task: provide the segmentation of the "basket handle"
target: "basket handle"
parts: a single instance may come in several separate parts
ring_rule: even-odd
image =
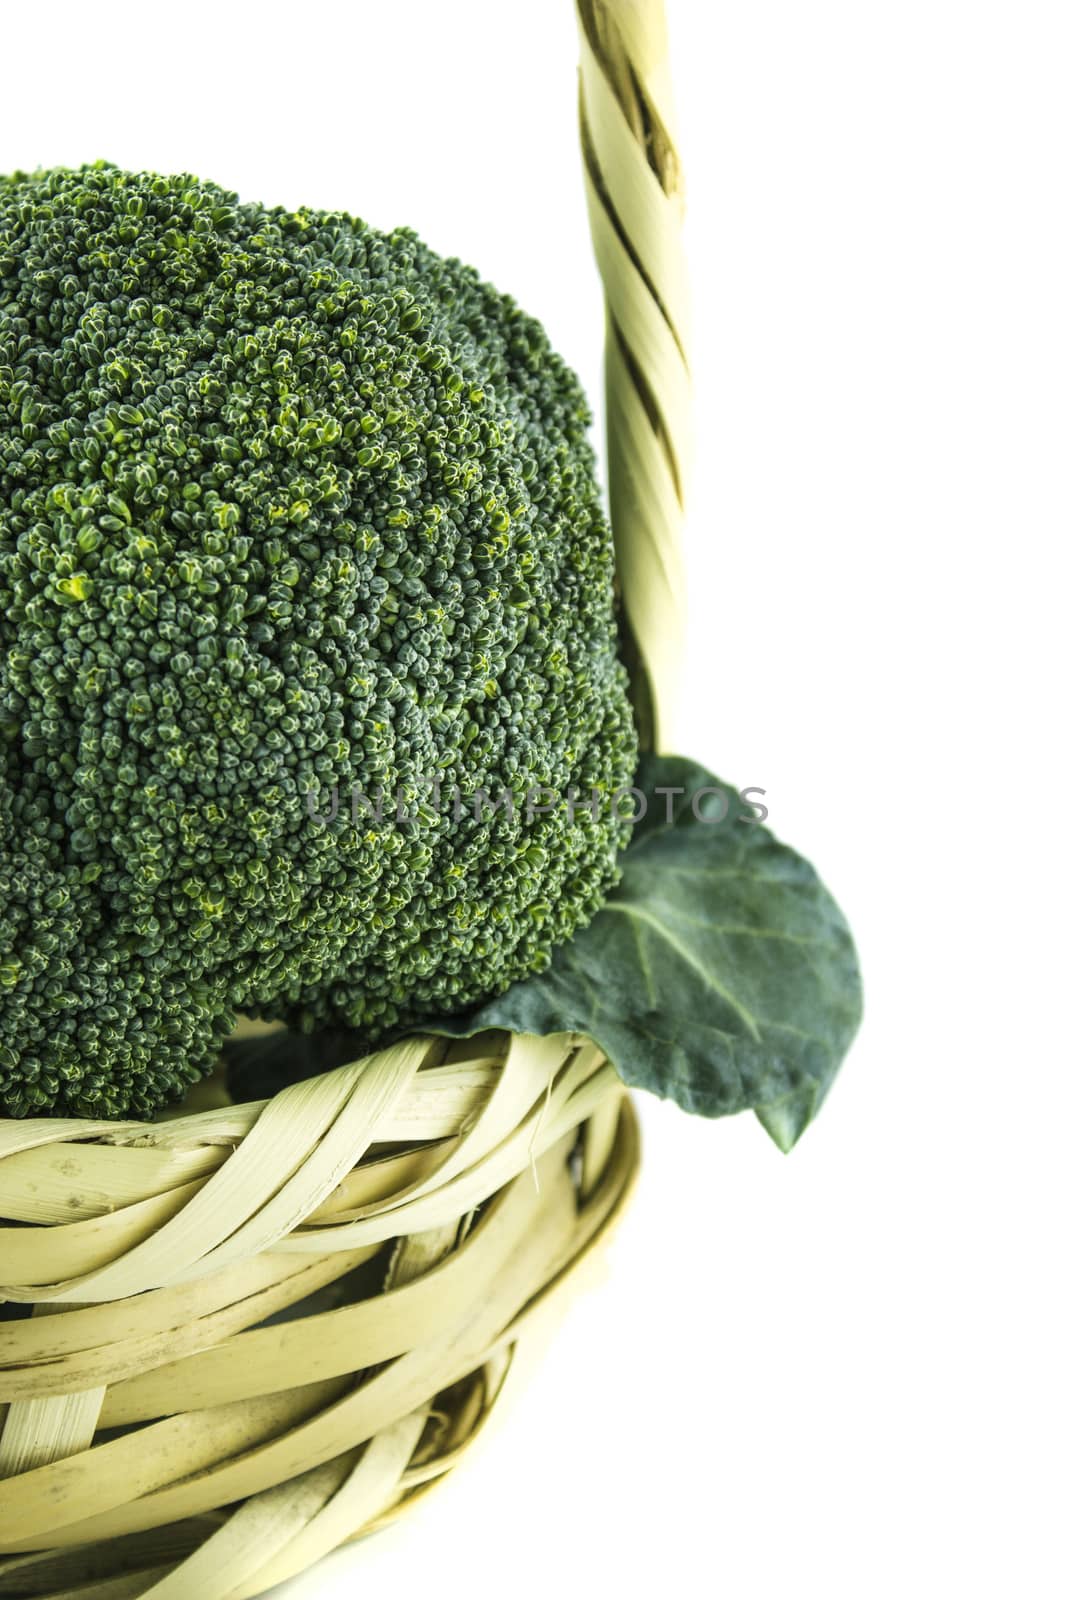
[[[682,521],[691,446],[691,391],[687,347],[689,336],[689,286],[682,243],[683,189],[670,78],[664,0],[577,0],[580,39],[579,118],[591,234],[605,295],[605,398],[609,497],[622,601],[622,652],[628,666],[641,743],[645,749],[671,749],[685,632],[685,580],[682,550]]]

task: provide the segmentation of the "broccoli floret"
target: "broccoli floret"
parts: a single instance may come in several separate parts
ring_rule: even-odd
[[[438,258],[407,229],[384,235],[345,214],[263,208],[194,178],[131,174],[104,165],[0,178],[0,1103],[7,1114],[149,1115],[208,1070],[238,1010],[308,1029],[340,1023],[373,1040],[491,995],[546,965],[553,948],[590,919],[614,881],[626,824],[619,807],[524,809],[534,785],[587,798],[631,782],[636,742],[617,645],[611,543],[595,481],[585,398],[539,325],[459,262]],[[507,788],[518,798],[514,816],[474,804]]]

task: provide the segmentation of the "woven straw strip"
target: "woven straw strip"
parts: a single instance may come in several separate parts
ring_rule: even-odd
[[[271,1249],[319,1254],[329,1250],[351,1250],[430,1228],[481,1203],[557,1139],[577,1126],[614,1079],[600,1051],[570,1037],[495,1036],[501,1053],[482,1062],[486,1091],[439,1150],[440,1160],[406,1186],[355,1206],[356,1193],[344,1194],[346,1221],[329,1224],[324,1218],[347,1173],[378,1140],[377,1127],[411,1087],[421,1062],[429,1073],[442,1041],[417,1038],[286,1090],[262,1107],[243,1138],[232,1141],[226,1161],[208,1176],[107,1215],[42,1230],[0,1229],[4,1269],[19,1268],[27,1277],[3,1289],[5,1299],[78,1303],[121,1298],[193,1279]],[[77,1277],[68,1271],[74,1261],[89,1259],[93,1269]],[[23,1160],[21,1181],[33,1184],[33,1172]],[[17,1194],[13,1210],[25,1209]]]
[[[42,1552],[0,1560],[0,1595],[44,1595],[50,1600],[73,1593],[84,1594],[83,1584],[106,1584],[111,1581],[131,1581],[116,1575],[149,1574],[140,1580],[140,1587],[126,1592],[141,1593],[156,1567],[161,1575],[200,1546],[225,1520],[223,1513],[214,1514],[126,1540],[113,1541],[107,1547],[77,1548],[72,1551]],[[89,1594],[95,1596],[96,1590],[90,1587]]]
[[[537,1183],[528,1171],[510,1185],[474,1231],[493,1230],[506,1258],[476,1302],[457,1309],[456,1326],[432,1337],[351,1391],[351,1379],[317,1381],[249,1403],[226,1403],[203,1411],[180,1414],[7,1482],[0,1515],[0,1541],[9,1551],[119,1537],[126,1533],[172,1522],[266,1489],[324,1463],[428,1404],[434,1395],[474,1370],[498,1341],[514,1342],[522,1330],[515,1320],[522,1307],[538,1301],[571,1260],[580,1255],[618,1207],[633,1171],[632,1117],[596,1195],[575,1228],[575,1197],[563,1144],[542,1162]],[[359,1351],[351,1351],[352,1363],[362,1367]]]
[[[34,1397],[12,1403],[7,1410],[0,1442],[0,1477],[9,1477],[89,1449],[95,1436],[107,1387],[100,1385],[81,1391],[68,1392],[52,1397]]]
[[[114,1418],[116,1385],[136,1379],[146,1379],[160,1368],[172,1368],[194,1353],[207,1354],[217,1347],[227,1348],[236,1335],[302,1301],[370,1259],[381,1247],[373,1246],[360,1251],[335,1253],[325,1257],[305,1258],[266,1256],[253,1261],[259,1273],[270,1272],[277,1280],[259,1292],[242,1297],[241,1286],[232,1272],[205,1281],[212,1290],[235,1296],[232,1304],[202,1317],[193,1316],[149,1335],[131,1335],[126,1310],[136,1308],[140,1302],[122,1302],[124,1316],[118,1320],[112,1303],[75,1313],[95,1318],[87,1336],[95,1339],[99,1331],[112,1334],[106,1343],[73,1350],[46,1362],[28,1339],[22,1346],[31,1356],[0,1368],[0,1393],[7,1402],[31,1396],[59,1395],[101,1384],[110,1386],[99,1408],[106,1426]],[[174,1291],[158,1291],[159,1298],[170,1296]],[[29,1324],[15,1325],[15,1330],[29,1329]]]
[[[248,1500],[194,1556],[145,1593],[155,1600],[198,1600],[213,1587],[224,1594],[255,1594],[299,1572],[344,1541],[352,1527],[367,1523],[390,1505],[424,1428],[429,1407],[425,1405],[374,1437],[346,1473],[346,1456]]]
[[[590,226],[607,305],[606,411],[610,500],[632,674],[645,745],[671,749],[685,616],[681,529],[690,454],[691,402],[687,346],[690,316],[688,284],[681,241],[683,194],[667,65],[666,27],[662,0],[577,0],[580,32],[580,119]]]
[[[514,1346],[528,1339],[567,1285],[569,1272],[619,1209],[634,1172],[634,1123],[628,1103],[593,1200],[576,1215],[564,1142],[540,1166],[537,1183],[526,1170],[491,1207],[468,1240],[472,1246],[482,1228],[507,1234],[513,1249],[504,1271],[492,1274],[481,1300],[460,1315],[465,1325],[350,1390],[351,1380],[306,1383],[299,1390],[268,1398],[262,1410],[240,1419],[241,1404],[219,1406],[224,1462],[191,1484],[188,1477],[211,1456],[178,1416],[179,1434],[166,1440],[157,1436],[160,1423],[9,1483],[0,1522],[0,1539],[9,1550],[47,1543],[35,1574],[42,1581],[67,1546],[80,1574],[102,1567],[128,1549],[136,1554],[136,1570],[107,1576],[99,1593],[118,1596],[147,1594],[166,1580],[165,1594],[208,1600],[258,1594],[351,1536],[386,1522],[461,1457],[494,1404]],[[457,1426],[447,1427],[432,1459],[419,1461],[416,1447],[433,1410],[451,1405],[429,1392],[462,1376],[464,1369],[477,1381],[466,1393]],[[406,1291],[427,1263],[432,1276],[451,1259],[447,1228],[435,1238],[404,1241],[405,1266],[396,1265],[394,1293]],[[192,1505],[244,1499],[248,1512],[235,1512],[223,1525],[184,1514]],[[180,1529],[196,1525],[204,1536],[184,1562],[160,1563],[159,1553],[173,1547]],[[164,1483],[131,1506],[127,1498],[161,1477]],[[59,1567],[56,1587],[36,1589],[53,1600],[65,1595]],[[28,1532],[35,1518],[53,1524],[41,1537]],[[135,1459],[132,1483],[116,1447]],[[355,1455],[352,1448],[371,1434],[376,1442]],[[139,1544],[130,1541],[129,1530],[145,1529]],[[425,1392],[416,1405],[408,1404],[421,1383]],[[160,1456],[156,1471],[137,1470]],[[361,1361],[359,1349],[349,1351],[353,1368]],[[606,1099],[618,1107],[617,1085]],[[324,1457],[317,1466],[306,1459],[316,1452]],[[0,1595],[6,1588],[4,1568],[0,1567]]]

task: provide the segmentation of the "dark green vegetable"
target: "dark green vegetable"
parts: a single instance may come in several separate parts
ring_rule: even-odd
[[[306,1027],[343,1022],[370,1038],[482,1000],[538,969],[603,903],[625,830],[609,809],[515,817],[423,804],[398,821],[391,800],[425,794],[438,775],[464,792],[627,785],[636,759],[633,724],[617,650],[611,545],[594,478],[585,398],[538,325],[458,262],[438,259],[407,230],[384,236],[345,215],[263,209],[190,177],[164,178],[100,167],[0,178],[0,1105],[6,1113],[150,1114],[206,1070],[239,1009]],[[381,824],[345,818],[352,787],[389,800]],[[311,819],[336,784],[342,803],[336,824]]]

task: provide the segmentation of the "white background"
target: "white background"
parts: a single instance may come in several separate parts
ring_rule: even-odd
[[[538,1373],[464,1471],[411,1519],[290,1586],[292,1600],[365,1592],[478,1600],[558,1594],[715,1595],[734,1600],[1063,1596],[1067,1578],[1056,1522],[1063,1510],[1063,930],[1060,656],[1067,342],[1064,62],[1060,7],[1035,3],[676,0],[671,9],[696,292],[699,463],[689,533],[693,609],[687,749],[734,782],[767,788],[773,827],[812,856],[852,918],[865,964],[869,1015],[820,1121],[784,1160],[750,1118],[711,1126],[645,1101],[645,1176],[600,1288],[577,1304]],[[382,227],[406,221],[442,252],[462,254],[536,313],[597,394],[601,319],[574,137],[575,35],[567,0],[448,0],[271,8],[186,4],[12,7],[4,14],[0,169],[107,157],[123,165],[192,170],[265,201],[350,208]]]

